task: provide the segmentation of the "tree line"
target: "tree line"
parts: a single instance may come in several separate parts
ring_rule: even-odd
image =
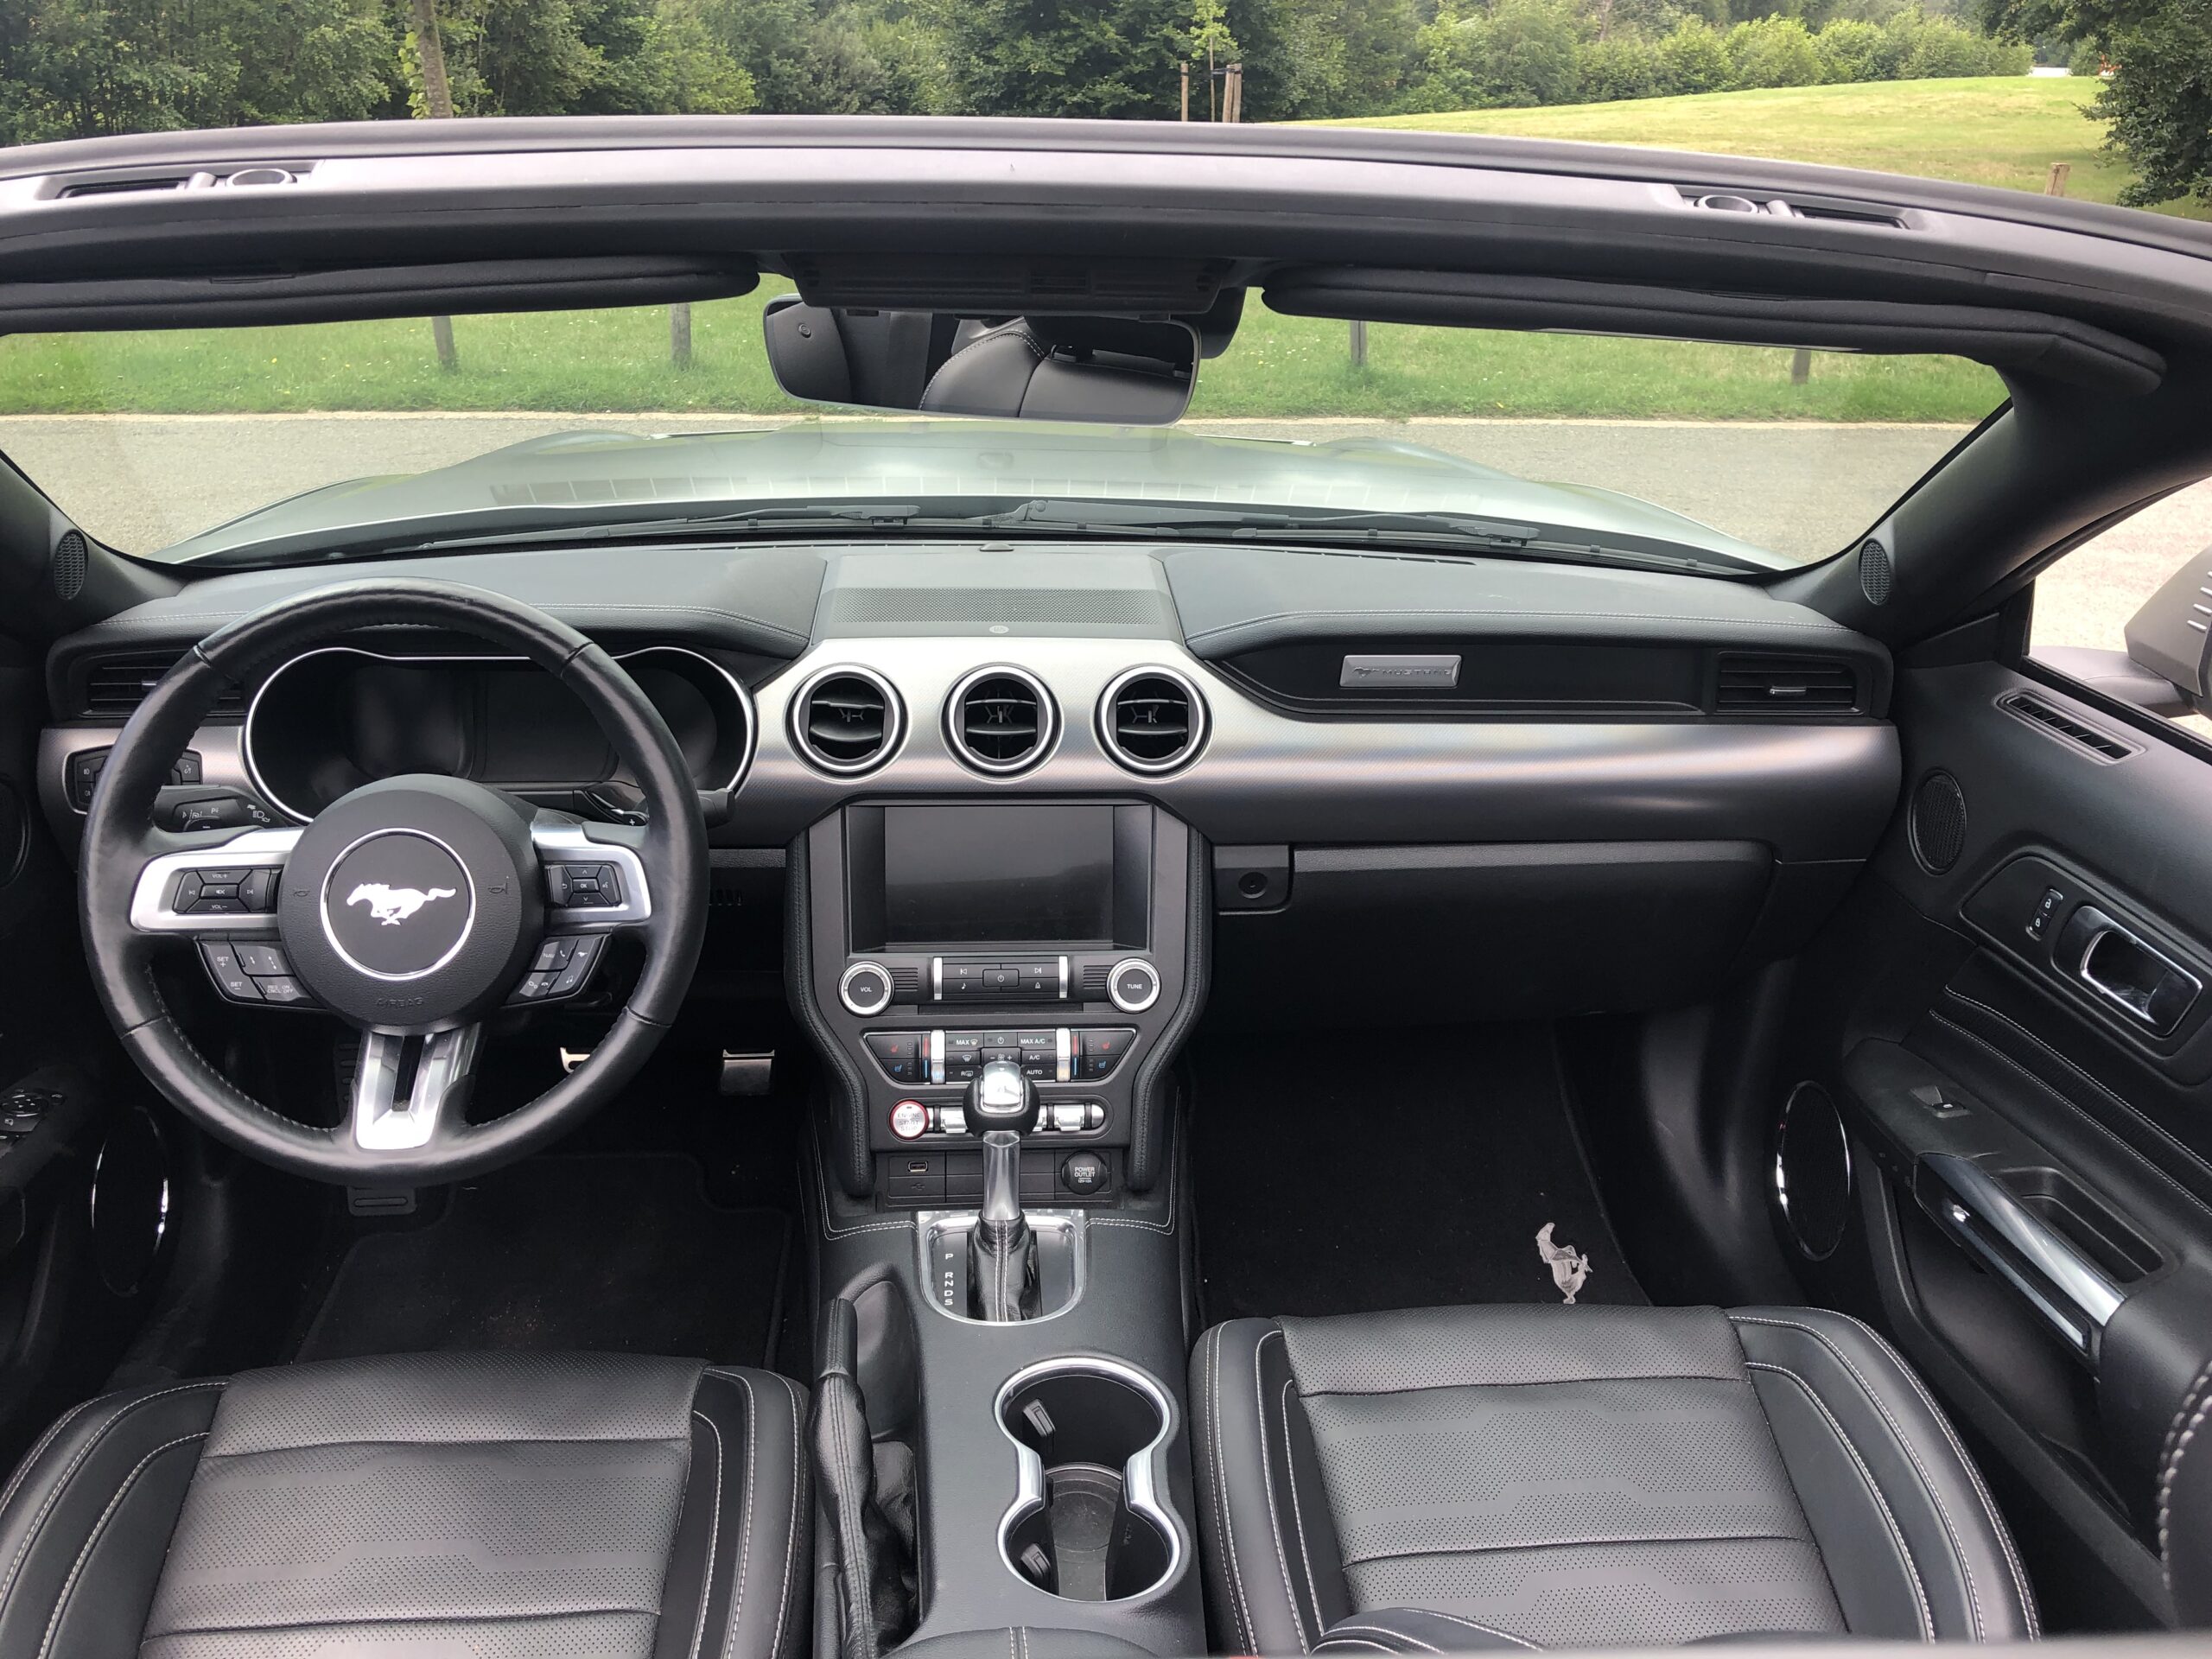
[[[1194,119],[1216,100],[1208,69],[1242,63],[1242,118],[1262,121],[1605,100],[1759,86],[2024,72],[2030,41],[2117,61],[2101,107],[2159,196],[2212,184],[2212,0],[0,0],[0,142],[293,121],[404,118],[425,112],[419,37],[431,19],[455,111],[465,116],[614,113],[949,113],[1173,119],[1181,107],[1181,64],[1192,63]],[[2185,130],[2180,148],[2158,136],[2177,124]]]

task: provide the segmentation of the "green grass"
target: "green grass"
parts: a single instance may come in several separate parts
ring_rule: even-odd
[[[681,371],[671,365],[664,309],[457,318],[458,371],[438,368],[427,321],[367,322],[295,327],[0,338],[0,414],[105,411],[196,412],[543,410],[576,414],[645,410],[711,416],[796,413],[772,382],[760,346],[759,309],[780,282],[745,298],[694,307],[694,362]],[[1202,367],[1196,417],[1458,416],[1974,422],[2003,397],[1993,373],[1956,359],[1817,356],[1808,384],[1791,385],[1788,352],[1689,344],[1376,326],[1365,369],[1351,366],[1344,324],[1280,316],[1253,303],[1230,353]],[[2109,202],[2126,181],[2124,170],[2099,149],[2102,129],[2082,115],[2094,84],[2066,79],[2005,78],[1781,89],[1603,105],[1381,118],[1359,124],[1745,152],[2040,190],[2054,160],[2072,163],[2071,194]]]
[[[14,336],[0,340],[0,414],[532,410],[569,412],[666,411],[706,416],[799,413],[774,385],[762,355],[759,295],[694,307],[692,365],[679,371],[670,361],[664,309],[456,318],[457,371],[438,367],[427,321],[408,321],[223,330]],[[2003,397],[1993,372],[1962,360],[1816,355],[1808,383],[1793,386],[1788,351],[1681,343],[1375,325],[1366,368],[1351,365],[1345,323],[1281,316],[1252,304],[1229,353],[1202,366],[1193,416],[1260,419],[1325,416],[1976,421]]]
[[[2131,176],[2124,163],[2101,150],[2105,127],[2084,114],[2098,84],[2087,77],[2003,77],[1794,87],[1588,105],[1380,118],[1329,124],[1597,142],[1777,157],[1794,161],[1892,172],[2041,192],[2055,161],[2072,164],[2067,194],[2081,200],[2113,203]],[[2197,219],[2212,215],[2203,203],[2177,202],[2161,210]]]

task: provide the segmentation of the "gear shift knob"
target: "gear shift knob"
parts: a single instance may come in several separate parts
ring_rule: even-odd
[[[969,1084],[965,1106],[966,1123],[970,1132],[980,1135],[1001,1128],[1024,1136],[1034,1128],[1039,1114],[1039,1101],[1034,1084],[1022,1075],[1017,1064],[998,1059],[986,1064],[976,1078]]]

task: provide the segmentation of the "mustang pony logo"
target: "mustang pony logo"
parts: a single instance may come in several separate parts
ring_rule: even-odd
[[[457,896],[456,890],[434,887],[427,891],[405,887],[395,888],[381,883],[365,883],[356,887],[346,900],[348,906],[366,903],[376,920],[385,925],[397,925],[433,900]]]

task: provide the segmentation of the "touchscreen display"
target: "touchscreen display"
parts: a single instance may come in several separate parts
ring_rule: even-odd
[[[884,921],[889,946],[1106,942],[1112,938],[1114,818],[1111,806],[995,804],[986,806],[887,807],[883,814]]]

